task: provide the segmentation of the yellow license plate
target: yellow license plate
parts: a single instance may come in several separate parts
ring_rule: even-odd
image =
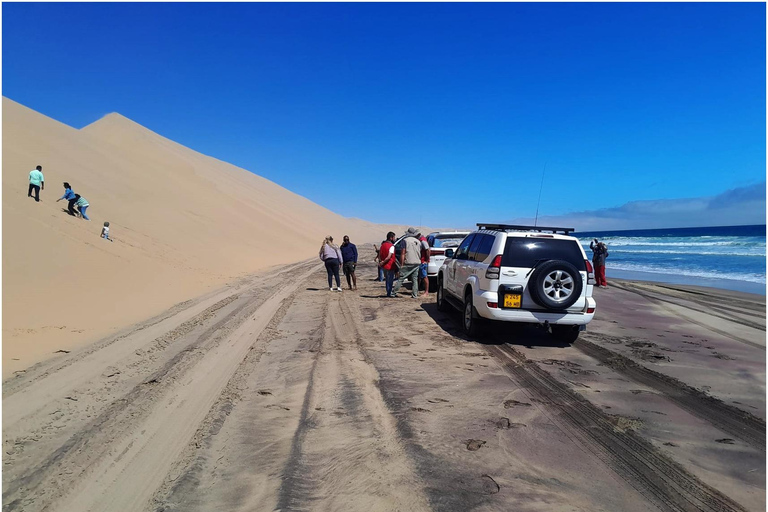
[[[521,295],[517,294],[504,294],[504,308],[521,308]]]

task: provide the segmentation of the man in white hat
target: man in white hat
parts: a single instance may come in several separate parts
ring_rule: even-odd
[[[421,243],[418,237],[418,230],[410,226],[404,235],[406,236],[401,242],[403,248],[400,254],[400,277],[393,289],[393,296],[396,296],[405,279],[410,278],[412,283],[412,298],[418,298],[418,273],[421,262]]]

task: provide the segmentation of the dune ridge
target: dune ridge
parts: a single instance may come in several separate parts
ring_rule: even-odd
[[[265,268],[299,261],[315,255],[324,236],[349,234],[356,243],[379,241],[387,230],[401,231],[405,226],[383,226],[339,215],[260,176],[184,147],[114,112],[79,130],[54,120],[3,97],[3,379],[54,354],[58,350],[72,350],[186,300]],[[90,202],[89,222],[66,215],[66,201],[55,202],[63,193],[64,180]],[[42,165],[46,180],[40,204],[27,197],[28,173],[37,165]],[[98,238],[103,222],[109,220],[114,244]]]

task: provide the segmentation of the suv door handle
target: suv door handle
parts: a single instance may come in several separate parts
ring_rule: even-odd
[[[517,274],[517,272],[513,270],[508,270],[503,272],[503,274],[506,276],[516,276]]]

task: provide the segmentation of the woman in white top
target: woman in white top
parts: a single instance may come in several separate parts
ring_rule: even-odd
[[[319,252],[319,258],[325,262],[325,264],[328,276],[329,290],[332,291],[342,291],[340,280],[339,270],[342,259],[342,256],[339,247],[333,244],[333,237],[328,235],[324,240]],[[334,288],[332,278],[335,277],[336,284],[336,288]]]

